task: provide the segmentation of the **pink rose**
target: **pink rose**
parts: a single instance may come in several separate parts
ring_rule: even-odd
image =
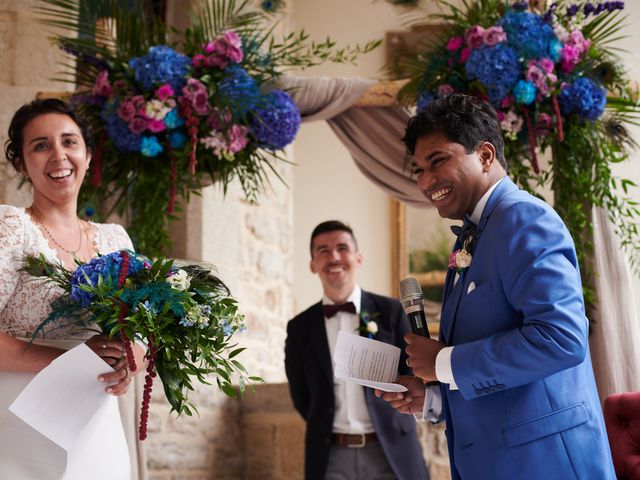
[[[186,85],[182,89],[183,94],[189,99],[191,100],[195,94],[201,91],[206,91],[206,87],[198,80],[193,78],[189,78]]]
[[[213,53],[215,50],[215,46],[216,42],[215,41],[211,41],[206,44],[205,44],[203,48],[206,53],[209,54]]]
[[[545,73],[539,66],[532,62],[530,62],[529,66],[526,71],[525,76],[526,80],[531,82],[537,87],[543,82],[545,77]]]
[[[151,132],[157,133],[165,130],[167,128],[166,127],[165,123],[161,120],[151,119],[153,120],[149,120],[147,127]]]
[[[237,33],[236,32],[232,30],[228,30],[223,33],[223,38],[226,42],[229,45],[237,48],[241,48],[241,40]]]
[[[176,94],[172,88],[169,84],[165,84],[163,85],[157,89],[155,93],[158,99],[163,100],[167,99],[168,97],[172,97]]]
[[[223,69],[228,65],[228,61],[226,57],[222,55],[218,54],[213,54],[205,58],[205,64],[207,68],[215,67]]]
[[[137,95],[133,97],[131,97],[131,101],[136,109],[137,110],[144,110],[145,105],[145,101],[143,96],[141,95]]]
[[[449,39],[446,46],[446,50],[450,52],[455,52],[459,50],[462,46],[464,42],[464,38],[460,36],[454,36]]]
[[[506,33],[503,31],[502,27],[498,26],[493,26],[486,30],[483,35],[483,39],[484,45],[491,46],[498,44],[498,43],[506,41],[507,37]]]
[[[133,102],[128,100],[124,100],[120,105],[118,109],[118,114],[119,118],[128,123],[135,117],[136,109]]]
[[[111,86],[108,79],[108,73],[106,70],[102,70],[97,76],[91,93],[95,96],[102,96],[107,98],[111,96],[112,90]]]
[[[192,61],[192,65],[197,68],[201,68],[205,64],[206,56],[202,54],[197,54],[193,57]]]
[[[129,128],[131,132],[137,135],[141,134],[146,129],[149,121],[141,117],[135,117],[129,124]]]
[[[466,30],[464,36],[466,44],[471,48],[478,48],[484,45],[484,28],[480,26],[476,25],[476,26],[471,27]]]
[[[547,73],[552,73],[554,69],[555,65],[553,61],[549,58],[546,58],[546,57],[539,60],[539,64],[542,69]]]
[[[234,46],[230,46],[227,51],[227,56],[232,62],[239,63],[242,61],[243,57],[243,53],[242,49]]]
[[[198,91],[192,98],[192,105],[197,114],[202,115],[206,115],[210,109],[208,99],[208,95],[206,91]]]

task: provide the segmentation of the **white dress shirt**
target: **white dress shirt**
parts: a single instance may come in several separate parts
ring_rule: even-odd
[[[333,432],[351,434],[370,433],[375,431],[374,427],[369,415],[365,399],[364,387],[355,383],[339,380],[334,377],[334,387],[335,411],[333,425]],[[333,370],[335,370],[334,356],[335,346],[339,331],[344,330],[357,335],[360,321],[359,316],[361,308],[361,288],[357,285],[345,302],[353,302],[356,309],[356,314],[340,311],[330,318],[325,318],[325,323]],[[323,305],[335,303],[324,295],[322,301]]]
[[[454,347],[445,347],[437,354],[435,367],[436,373],[436,377],[440,382],[449,384],[450,390],[458,390],[454,377],[451,364],[451,358]],[[491,194],[504,177],[502,177],[488,189],[478,202],[470,217],[471,221],[475,224],[478,225],[482,216],[483,211]]]

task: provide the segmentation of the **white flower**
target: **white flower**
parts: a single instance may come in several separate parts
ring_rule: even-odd
[[[150,101],[145,104],[145,112],[148,117],[155,120],[161,120],[172,110],[161,101],[155,99]]]
[[[366,329],[368,333],[375,334],[378,332],[378,326],[376,322],[374,321],[368,321],[366,325]]]
[[[457,268],[462,269],[466,268],[470,266],[472,260],[472,256],[466,250],[462,249],[462,250],[458,251],[455,258],[455,263]]]
[[[165,280],[170,284],[173,289],[179,290],[183,290],[183,291],[188,289],[190,285],[190,280],[188,276],[186,271],[180,269],[174,273]]]

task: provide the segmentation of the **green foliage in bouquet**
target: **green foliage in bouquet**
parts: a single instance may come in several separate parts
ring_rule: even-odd
[[[369,42],[362,46],[339,48],[329,38],[321,42],[310,41],[305,31],[292,32],[276,39],[276,24],[268,13],[248,1],[222,0],[204,2],[191,14],[191,25],[184,31],[177,31],[144,10],[143,2],[128,2],[116,0],[44,0],[44,5],[36,9],[43,22],[61,32],[53,40],[70,55],[63,80],[75,83],[78,89],[71,99],[93,124],[96,142],[90,174],[81,193],[81,205],[89,206],[103,218],[113,211],[128,212],[129,230],[138,249],[152,256],[159,254],[171,244],[167,226],[180,206],[180,201],[199,191],[203,184],[220,183],[225,193],[232,180],[238,179],[248,199],[255,200],[268,181],[269,171],[278,176],[273,160],[285,160],[279,152],[294,139],[300,125],[300,112],[289,94],[277,88],[278,78],[288,67],[305,68],[327,61],[353,63],[357,57],[377,47],[380,42]]]
[[[140,438],[145,439],[151,389],[154,376],[158,375],[163,385],[166,397],[174,412],[191,416],[195,406],[188,401],[188,393],[194,390],[193,381],[208,385],[212,378],[224,394],[233,397],[238,396],[232,381],[237,381],[240,393],[244,393],[247,382],[262,380],[258,377],[250,376],[236,357],[245,349],[232,342],[233,333],[244,330],[244,319],[225,285],[209,270],[198,265],[175,266],[172,259],[160,258],[152,263],[143,256],[124,250],[97,257],[70,272],[61,265],[49,262],[43,257],[26,257],[24,269],[33,277],[43,277],[64,291],[52,304],[51,314],[40,325],[34,333],[34,338],[56,328],[72,326],[82,329],[97,329],[102,333],[120,337],[126,349],[130,370],[137,370],[131,348],[131,341],[144,343],[148,348],[146,355],[146,380],[140,426]]]
[[[594,307],[593,272],[589,257],[593,250],[591,209],[594,205],[606,209],[634,269],[640,271],[639,208],[628,192],[635,185],[631,180],[616,178],[612,171],[613,165],[628,159],[630,149],[637,147],[626,127],[638,124],[640,105],[614,48],[614,42],[620,39],[624,21],[622,1],[555,1],[546,7],[540,2],[514,1],[494,0],[464,0],[458,5],[448,1],[436,0],[442,10],[432,18],[444,27],[443,34],[401,67],[412,74],[400,94],[401,101],[420,110],[437,98],[458,91],[488,100],[496,108],[505,140],[505,155],[509,164],[509,174],[520,186],[535,193],[542,187],[550,187],[554,194],[553,203],[575,240],[585,286],[585,298],[588,310]],[[543,169],[537,158],[539,151],[551,151],[549,166]]]

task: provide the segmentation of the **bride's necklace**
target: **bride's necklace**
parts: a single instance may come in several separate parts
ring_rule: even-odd
[[[74,257],[78,254],[82,247],[83,241],[83,230],[80,222],[78,222],[79,230],[79,243],[78,247],[74,250],[69,250],[60,244],[51,233],[45,224],[40,219],[41,215],[38,209],[32,205],[31,210],[36,213],[37,213],[37,217],[35,219],[38,225],[42,227],[48,236],[59,249]]]

